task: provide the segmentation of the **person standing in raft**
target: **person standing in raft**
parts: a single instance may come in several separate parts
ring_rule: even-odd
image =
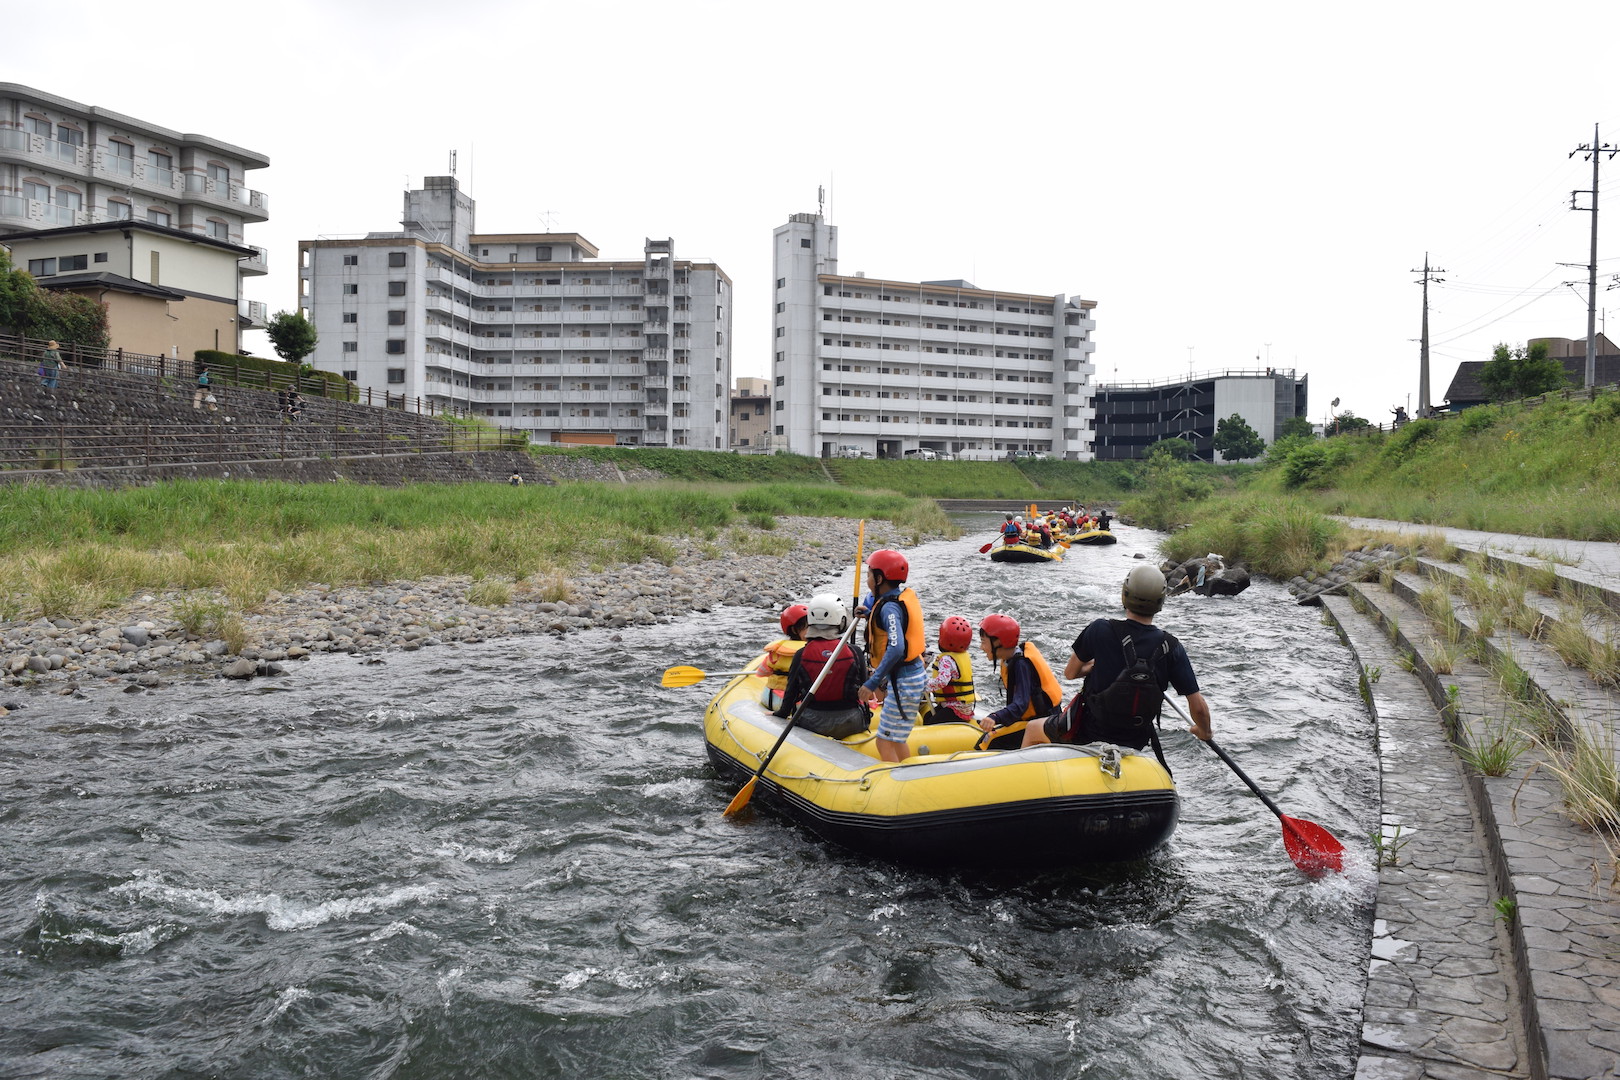
[[[1004,614],[991,614],[981,621],[979,628],[981,651],[993,662],[999,663],[1001,680],[1006,692],[1006,704],[980,720],[980,725],[987,734],[986,749],[1012,749],[1026,743],[1022,734],[1039,726],[1037,721],[1046,717],[1060,706],[1062,698],[1062,688],[1044,657],[1031,642],[1020,643],[1021,628],[1016,620]]]
[[[803,625],[806,641],[792,653],[782,699],[774,714],[785,719],[804,700],[797,726],[838,740],[868,730],[870,713],[860,699],[861,685],[868,673],[864,657],[848,643],[839,641],[850,622],[844,599],[833,594],[819,594],[811,599]],[[832,665],[812,699],[803,700],[828,663]],[[783,614],[784,625],[790,612],[804,606],[795,605]]]
[[[881,761],[900,762],[907,756],[907,738],[920,709],[926,677],[923,655],[926,639],[920,602],[915,592],[906,585],[910,566],[903,554],[890,548],[876,551],[867,559],[868,583],[874,598],[867,625],[867,653],[875,666],[859,692],[862,704],[882,706],[876,742]]]
[[[973,629],[967,618],[954,614],[941,624],[937,638],[939,652],[928,670],[925,688],[932,697],[932,706],[926,706],[919,721],[923,724],[954,722],[974,723],[974,708],[976,697],[971,660],[968,650],[972,643]]]
[[[1156,756],[1164,763],[1155,728],[1164,691],[1172,685],[1186,700],[1191,721],[1190,732],[1203,741],[1212,738],[1210,707],[1199,688],[1189,657],[1179,641],[1152,622],[1165,601],[1165,576],[1153,565],[1141,565],[1129,572],[1122,587],[1121,602],[1127,614],[1124,620],[1097,619],[1087,625],[1074,642],[1064,672],[1065,678],[1086,678],[1081,691],[1063,711],[1025,729],[1024,746],[1045,742],[1089,743],[1107,742],[1139,751],[1152,742]]]

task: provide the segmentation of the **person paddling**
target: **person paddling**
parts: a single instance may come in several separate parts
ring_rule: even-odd
[[[999,664],[1001,678],[1006,694],[1005,706],[983,717],[979,724],[990,737],[985,745],[989,749],[1012,749],[1024,743],[1020,734],[1040,726],[1037,722],[1057,709],[1062,699],[1062,688],[1043,655],[1031,642],[1020,642],[1021,627],[1015,619],[1004,614],[991,614],[979,623],[980,648],[991,661]]]
[[[1179,641],[1154,624],[1154,617],[1162,607],[1166,591],[1165,576],[1154,566],[1142,564],[1126,575],[1120,598],[1127,615],[1124,620],[1097,619],[1086,626],[1074,642],[1064,670],[1065,679],[1086,678],[1082,689],[1067,709],[1025,729],[1024,746],[1047,742],[1087,743],[1104,742],[1139,750],[1153,743],[1156,756],[1163,760],[1155,729],[1164,690],[1172,686],[1187,700],[1191,733],[1205,742],[1212,738],[1210,708],[1200,689],[1188,655]]]
[[[868,557],[868,583],[874,598],[867,624],[867,651],[874,668],[859,693],[863,705],[882,705],[876,743],[881,760],[898,763],[908,755],[907,738],[918,714],[924,691],[926,673],[922,657],[926,640],[922,609],[916,593],[906,585],[910,566],[903,553],[885,548]]]

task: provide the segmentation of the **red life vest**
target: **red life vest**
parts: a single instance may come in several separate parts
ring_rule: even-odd
[[[856,704],[856,699],[848,693],[849,673],[855,661],[855,653],[846,645],[831,662],[832,666],[811,700],[817,708],[832,708]],[[820,674],[840,642],[835,639],[813,639],[806,642],[797,655],[805,678],[812,683]]]

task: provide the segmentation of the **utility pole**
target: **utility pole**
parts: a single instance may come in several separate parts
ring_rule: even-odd
[[[1426,251],[1424,268],[1411,270],[1423,275],[1419,280],[1422,286],[1423,303],[1420,354],[1420,374],[1418,416],[1423,419],[1431,414],[1430,392],[1429,328],[1428,323],[1429,306],[1427,296],[1429,282],[1441,283],[1444,279],[1433,275],[1444,273],[1443,269],[1430,267],[1428,254]]]
[[[1600,155],[1606,152],[1611,160],[1620,148],[1600,143],[1598,137],[1598,125],[1595,124],[1592,144],[1578,147],[1567,156],[1571,157],[1584,152],[1592,163],[1592,189],[1588,192],[1577,190],[1571,192],[1571,210],[1588,210],[1591,214],[1588,303],[1588,319],[1585,364],[1585,387],[1589,389],[1594,386],[1596,379],[1596,285],[1598,229],[1598,200]],[[1592,196],[1590,208],[1576,206],[1576,195],[1587,192]]]

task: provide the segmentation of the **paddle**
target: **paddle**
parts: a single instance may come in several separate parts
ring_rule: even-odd
[[[1321,878],[1329,872],[1342,872],[1343,845],[1328,831],[1314,822],[1285,815],[1276,805],[1213,739],[1203,740],[1262,801],[1281,822],[1285,847],[1296,867],[1310,878]],[[1166,695],[1166,700],[1185,721],[1192,723],[1177,704]]]
[[[988,553],[995,545],[999,541],[1004,540],[1005,534],[999,534],[990,542],[982,546],[978,549],[980,554]]]
[[[852,617],[850,623],[829,658],[792,714],[775,743],[761,761],[758,768],[725,809],[724,816],[732,816],[747,806],[758,780],[797,723],[802,711],[814,696],[822,682],[835,665],[833,661],[852,636],[858,621]]]
[[[727,678],[758,673],[752,668],[744,671],[717,673],[703,671],[695,667],[682,665],[669,668],[662,674],[661,685],[665,687],[683,687],[693,685],[710,677]]]

